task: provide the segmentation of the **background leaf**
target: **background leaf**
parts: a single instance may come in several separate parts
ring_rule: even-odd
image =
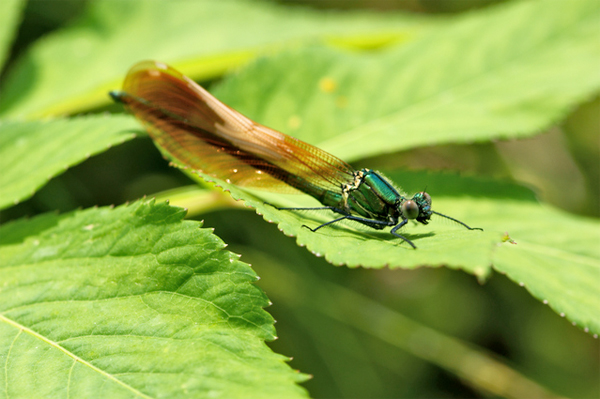
[[[306,392],[294,384],[306,378],[285,365],[283,356],[272,353],[263,342],[274,338],[273,319],[262,309],[269,303],[263,292],[252,284],[257,278],[256,274],[234,254],[223,250],[225,245],[207,229],[201,229],[198,222],[182,222],[184,211],[167,205],[139,202],[130,206],[86,210],[63,216],[57,224],[44,230],[36,222],[30,236],[20,243],[0,247],[0,304],[0,349],[3,369],[0,378],[5,393],[12,397],[190,397],[304,397]],[[22,228],[32,222],[18,221]]]
[[[16,29],[21,17],[21,13],[25,5],[25,0],[3,0],[0,4],[0,71],[1,71],[8,54],[13,39],[16,33]]]
[[[379,14],[375,13],[320,13],[301,8],[284,8],[270,3],[226,0],[214,1],[134,1],[118,2],[104,0],[91,2],[88,13],[71,27],[49,36],[34,45],[9,76],[0,105],[0,112],[7,116],[35,117],[71,113],[107,103],[106,92],[119,86],[128,68],[142,59],[155,59],[172,64],[194,77],[204,79],[215,76],[252,58],[259,52],[301,42],[329,39],[350,44],[358,41],[362,46],[380,45],[416,34],[420,24],[427,19],[416,16],[407,17],[400,13]]]
[[[21,13],[25,5],[25,0],[3,0],[0,4],[0,71],[1,71],[9,51],[13,39],[16,33],[18,23],[21,17]]]
[[[133,118],[125,116],[87,116],[75,118],[25,122],[15,121],[0,121],[0,169],[4,171],[0,176],[0,209],[8,207],[27,199],[49,180],[63,172],[68,168],[79,163],[93,155],[104,151],[114,145],[120,144],[135,137],[134,128],[139,130]]]
[[[594,1],[557,2],[551,0],[512,3],[470,14],[402,47],[375,54],[355,54],[336,52],[326,48],[298,49],[256,62],[215,89],[214,94],[224,102],[260,123],[310,142],[347,161],[423,146],[514,138],[534,135],[564,117],[574,105],[590,97],[600,86],[600,47],[596,44],[600,33],[600,2]]]

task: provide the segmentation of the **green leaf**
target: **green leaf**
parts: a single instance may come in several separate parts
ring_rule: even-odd
[[[215,178],[204,176],[206,180],[213,181],[231,193],[234,198],[244,200],[247,205],[253,207],[269,222],[277,223],[280,230],[286,235],[297,237],[297,242],[318,256],[324,256],[327,261],[335,265],[346,265],[350,267],[389,268],[414,268],[425,265],[434,266],[446,266],[467,271],[482,278],[488,275],[491,270],[491,257],[496,244],[502,241],[503,229],[495,225],[481,225],[482,220],[478,206],[485,208],[496,201],[502,202],[506,197],[533,199],[526,191],[513,186],[461,178],[457,176],[410,172],[388,174],[392,182],[400,182],[409,193],[421,191],[426,185],[433,198],[433,209],[463,221],[474,227],[483,227],[486,231],[470,231],[461,226],[440,217],[434,217],[429,225],[409,224],[399,232],[415,243],[418,249],[414,250],[405,242],[390,235],[389,229],[378,231],[357,223],[343,222],[328,226],[315,233],[303,226],[314,228],[334,218],[335,214],[330,211],[279,211],[273,205],[285,207],[308,207],[321,206],[317,201],[306,195],[286,195],[244,190]]]
[[[61,119],[25,122],[13,121],[0,121],[0,168],[3,172],[0,176],[0,209],[16,204],[31,196],[50,179],[60,174],[70,167],[79,163],[93,155],[104,151],[114,145],[120,144],[135,137],[134,129],[140,129],[132,118],[124,116],[88,116],[68,119]]]
[[[22,242],[26,239],[31,236],[37,235],[55,226],[60,221],[62,217],[55,213],[46,213],[37,216],[29,220],[22,220],[19,222],[13,221],[0,226],[0,230],[2,233],[0,236],[0,246],[12,244],[17,244]]]
[[[324,13],[296,7],[282,7],[268,2],[223,0],[215,1],[150,1],[136,0],[119,2],[104,0],[91,2],[88,13],[71,27],[50,35],[36,43],[8,76],[0,107],[1,112],[9,116],[36,117],[50,115],[61,115],[91,108],[108,102],[105,94],[108,90],[118,88],[128,69],[135,63],[145,59],[155,59],[172,64],[191,76],[204,79],[214,77],[251,59],[258,53],[307,41],[326,40],[369,47],[406,39],[421,29],[428,18],[396,13]]]
[[[315,144],[347,161],[423,146],[451,143],[468,143],[531,136],[561,119],[577,104],[597,92],[600,85],[600,45],[600,1],[577,0],[570,2],[543,0],[512,3],[470,14],[437,29],[431,34],[391,51],[374,54],[357,54],[336,52],[326,48],[299,49],[259,61],[226,81],[214,91],[220,99],[258,122]]]
[[[129,206],[85,210],[62,216],[57,224],[42,231],[37,224],[30,235],[20,243],[0,247],[0,355],[2,367],[0,382],[7,397],[73,397],[116,398],[137,397],[202,398],[210,396],[233,398],[264,397],[306,397],[305,391],[295,384],[306,377],[288,368],[283,356],[273,353],[263,342],[274,338],[273,318],[262,309],[270,303],[263,292],[251,283],[258,278],[248,265],[239,261],[237,255],[223,250],[225,244],[197,222],[182,221],[185,211],[163,204],[137,202]],[[22,228],[32,222],[18,221]]]
[[[472,273],[482,280],[488,276],[493,268],[525,286],[537,298],[547,303],[558,313],[563,315],[586,331],[600,334],[600,287],[596,284],[600,269],[600,228],[597,221],[568,214],[538,203],[529,190],[511,184],[453,175],[421,172],[394,172],[386,175],[394,182],[401,182],[408,193],[420,191],[426,186],[433,199],[432,206],[436,211],[458,219],[474,227],[482,227],[484,232],[470,231],[441,217],[434,217],[429,225],[409,225],[399,232],[414,242],[418,248],[414,250],[401,240],[390,235],[388,230],[379,232],[355,223],[338,223],[311,233],[304,225],[313,228],[335,217],[330,211],[279,211],[268,203],[288,207],[319,206],[317,202],[306,196],[287,196],[245,191],[214,178],[207,177],[253,208],[268,221],[275,223],[284,234],[295,237],[298,244],[335,265],[359,266],[373,268],[414,268],[422,266],[444,266]]]
[[[502,244],[494,253],[493,262],[494,268],[526,288],[533,296],[547,304],[556,312],[587,332],[593,333],[596,337],[600,332],[600,280],[600,226],[597,220],[575,216],[549,207],[532,204],[513,204],[507,203],[502,216],[498,213],[498,221],[509,233],[515,244]]]
[[[18,26],[21,17],[21,13],[25,5],[25,0],[3,0],[0,3],[0,71],[2,70]]]

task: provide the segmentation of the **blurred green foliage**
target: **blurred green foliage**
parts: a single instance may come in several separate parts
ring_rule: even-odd
[[[507,278],[497,274],[483,285],[468,274],[443,268],[410,270],[377,270],[337,268],[312,255],[251,212],[228,209],[198,214],[227,244],[230,250],[241,254],[263,280],[259,283],[274,304],[268,310],[278,322],[276,326],[279,339],[270,345],[274,351],[294,358],[291,366],[315,377],[304,384],[313,397],[449,397],[483,397],[488,394],[429,362],[328,316],[306,298],[309,294],[297,288],[309,286],[326,295],[327,286],[324,282],[349,288],[429,327],[492,352],[529,378],[556,394],[576,398],[600,397],[600,348],[598,340],[572,326]],[[431,146],[361,160],[356,166],[390,170],[403,168],[449,170],[519,181],[532,187],[541,200],[572,213],[595,217],[600,216],[600,98],[587,100],[545,133],[527,139],[493,143]],[[2,222],[55,210],[62,212],[99,205],[119,204],[190,183],[178,170],[169,167],[146,137],[140,137],[89,159],[51,180],[30,199],[0,213]],[[1,77],[5,79],[27,47],[47,34],[61,29],[86,10],[86,2],[33,0],[27,3],[18,35]],[[465,0],[289,1],[278,1],[282,7],[361,10],[366,7],[381,11],[402,9],[427,15],[441,13],[447,18],[469,12],[474,7],[493,7],[496,2]],[[421,344],[416,336],[411,345],[418,351]],[[201,83],[209,86],[218,81],[219,76]]]

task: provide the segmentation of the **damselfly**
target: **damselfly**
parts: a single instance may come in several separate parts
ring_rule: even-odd
[[[459,220],[431,210],[431,196],[425,192],[418,192],[411,198],[406,197],[378,172],[368,169],[355,170],[348,164],[323,150],[290,136],[261,125],[223,104],[195,82],[167,65],[153,61],[144,61],[132,67],[126,77],[122,91],[110,92],[111,97],[122,104],[142,122],[153,140],[174,159],[193,170],[217,177],[238,186],[284,192],[292,187],[315,198],[324,206],[308,208],[277,208],[283,210],[329,210],[341,216],[311,229],[314,233],[324,227],[343,220],[352,220],[377,230],[392,226],[390,233],[416,248],[412,241],[399,234],[398,230],[413,220],[427,225],[433,213],[458,223],[470,230],[475,230]]]

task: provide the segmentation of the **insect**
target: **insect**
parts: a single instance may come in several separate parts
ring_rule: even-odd
[[[317,199],[324,206],[309,208],[277,208],[281,210],[329,210],[340,216],[332,220],[310,229],[315,232],[326,226],[345,220],[351,220],[378,230],[391,226],[391,234],[403,240],[415,249],[415,243],[397,232],[412,219],[427,225],[433,213],[458,223],[470,230],[481,229],[473,228],[458,220],[431,210],[431,195],[420,191],[411,198],[404,197],[381,173],[368,169],[356,170],[340,159],[316,147],[295,138],[256,123],[222,103],[193,81],[167,65],[153,61],[143,61],[133,66],[126,76],[122,91],[112,91],[109,96],[121,103],[140,120],[159,148],[177,161],[192,169],[224,180],[242,187],[256,188],[279,192],[301,191]]]

